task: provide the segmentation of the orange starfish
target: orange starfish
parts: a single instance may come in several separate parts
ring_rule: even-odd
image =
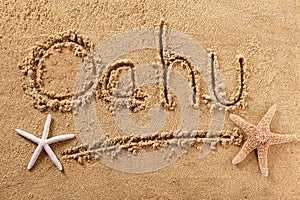
[[[237,164],[243,161],[247,156],[251,152],[255,149],[257,149],[258,158],[259,164],[260,169],[263,175],[267,177],[268,175],[267,159],[268,149],[270,145],[285,143],[290,142],[298,140],[297,139],[296,135],[289,134],[289,135],[276,134],[271,132],[269,127],[272,120],[274,116],[276,109],[276,105],[273,105],[261,120],[256,126],[244,120],[240,117],[234,114],[230,114],[230,119],[238,126],[242,129],[247,136],[247,139],[240,151],[232,161],[233,164]]]

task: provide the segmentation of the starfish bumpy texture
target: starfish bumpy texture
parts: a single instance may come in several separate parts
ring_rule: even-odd
[[[297,139],[296,135],[291,134],[285,135],[273,133],[271,132],[269,127],[272,120],[274,116],[276,109],[276,105],[273,105],[261,120],[256,126],[244,120],[240,117],[234,114],[230,114],[230,119],[238,126],[242,129],[247,136],[247,139],[240,151],[232,161],[233,164],[237,164],[243,161],[247,156],[251,152],[255,149],[257,149],[258,158],[259,164],[260,169],[262,174],[267,177],[268,175],[267,157],[268,151],[269,146],[271,145],[284,143],[296,141]]]
[[[59,170],[62,170],[62,166],[61,164],[52,150],[49,145],[53,143],[70,139],[74,137],[76,135],[72,134],[67,134],[53,137],[49,139],[47,139],[49,131],[51,119],[50,113],[47,117],[44,128],[42,138],[38,138],[35,136],[19,129],[16,129],[17,133],[22,136],[38,144],[38,145],[31,158],[27,167],[30,170],[35,163],[39,155],[43,148],[45,150],[53,162]]]

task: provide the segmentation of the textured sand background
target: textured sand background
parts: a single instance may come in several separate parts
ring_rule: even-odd
[[[17,66],[26,56],[29,50],[36,42],[45,41],[49,36],[72,29],[76,30],[96,45],[115,34],[138,27],[153,27],[163,18],[168,22],[169,28],[183,33],[193,38],[205,49],[212,48],[217,52],[219,64],[218,70],[221,75],[228,93],[234,92],[236,84],[236,54],[243,54],[246,60],[250,76],[247,80],[248,89],[247,106],[244,110],[238,108],[233,112],[256,124],[272,104],[277,104],[277,111],[271,126],[271,130],[280,134],[299,133],[300,103],[299,77],[300,3],[295,0],[285,0],[268,3],[268,1],[191,1],[85,1],[87,2],[51,0],[47,1],[2,1],[0,8],[0,128],[0,199],[183,199],[299,199],[300,162],[299,158],[300,150],[299,142],[270,147],[268,161],[270,174],[268,178],[263,177],[260,173],[256,156],[253,151],[239,166],[232,166],[231,161],[241,147],[232,145],[225,147],[220,145],[205,159],[198,159],[198,149],[190,147],[189,152],[167,167],[156,172],[141,174],[129,174],[113,170],[96,161],[86,158],[80,163],[72,159],[64,159],[62,154],[71,148],[77,147],[82,144],[75,130],[72,113],[48,110],[42,112],[32,106],[33,99],[24,93],[22,86],[24,76]],[[71,92],[81,58],[68,51],[63,51],[45,61],[47,68],[44,79],[46,88],[57,93]],[[51,145],[64,167],[63,173],[57,170],[46,153],[42,152],[32,170],[26,170],[27,165],[36,145],[17,135],[14,129],[18,128],[40,136],[48,113],[52,113],[53,121],[49,137],[65,133],[73,133],[77,135],[76,139]],[[230,130],[235,126],[227,119],[223,128]],[[99,108],[99,118],[104,118],[107,114]]]

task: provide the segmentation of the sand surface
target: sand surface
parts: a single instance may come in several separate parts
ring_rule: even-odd
[[[274,2],[253,0],[241,1],[192,1],[135,1],[123,0],[78,2],[54,0],[42,1],[3,1],[0,7],[0,137],[0,199],[300,199],[300,159],[300,142],[270,146],[268,159],[269,177],[263,177],[260,172],[256,155],[254,151],[238,166],[230,164],[246,138],[227,117],[230,112],[236,114],[256,125],[261,118],[273,104],[277,104],[277,111],[271,125],[271,130],[276,133],[289,134],[299,134],[300,126],[300,80],[299,59],[300,41],[300,2],[293,0],[283,0]],[[70,111],[74,81],[85,56],[97,45],[116,34],[136,28],[158,27],[162,18],[166,23],[165,28],[183,33],[193,39],[209,53],[208,49],[213,49],[217,56],[217,70],[226,86],[229,102],[239,83],[237,55],[242,55],[245,60],[245,86],[241,105],[227,111],[222,134],[216,148],[204,159],[199,159],[199,152],[209,121],[209,103],[202,95],[208,91],[199,73],[195,72],[200,86],[197,95],[199,107],[202,112],[197,139],[184,155],[174,162],[164,168],[154,172],[134,174],[114,170],[97,161],[94,156],[88,153],[74,124],[73,115]],[[129,62],[120,70],[105,71],[101,81],[110,76],[108,89],[98,88],[96,106],[97,116],[104,131],[110,139],[130,152],[139,153],[156,150],[166,145],[169,135],[179,127],[175,127],[181,112],[168,108],[167,122],[161,134],[155,136],[155,141],[128,140],[116,126],[113,121],[109,99],[109,87],[113,87],[118,78],[131,66]],[[37,145],[16,134],[15,129],[19,128],[40,137],[48,113],[52,114],[52,122],[49,137],[73,132],[77,137],[71,140],[52,144],[51,147],[63,165],[62,173],[55,167],[46,153],[42,152],[31,170],[27,170],[27,165]],[[141,124],[148,123],[146,108],[161,101],[162,88],[149,86],[142,89],[131,98],[132,119]],[[132,60],[136,65],[159,60],[156,51],[147,50],[126,55],[116,61]],[[30,67],[30,63],[38,56],[32,56],[32,52],[41,53],[40,47],[48,43],[54,48],[48,50],[49,56],[44,56],[42,70]],[[187,63],[175,63],[173,68],[186,73],[181,67]],[[38,89],[34,81],[43,86]],[[192,83],[191,77],[187,74],[187,79]],[[76,44],[70,47],[70,41]]]

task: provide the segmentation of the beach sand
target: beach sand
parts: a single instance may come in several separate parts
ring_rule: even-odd
[[[284,0],[273,2],[253,0],[241,1],[192,1],[153,1],[106,0],[78,2],[74,0],[20,1],[3,1],[0,7],[0,134],[0,199],[300,199],[299,181],[300,177],[300,142],[271,146],[268,155],[269,177],[263,177],[260,171],[256,154],[252,152],[240,165],[232,165],[232,160],[239,151],[246,138],[228,118],[229,113],[236,114],[256,125],[272,105],[277,104],[277,111],[271,125],[271,132],[286,134],[299,134],[300,126],[300,80],[299,59],[300,41],[300,2],[293,0]],[[119,33],[136,28],[157,28],[163,21],[167,22],[164,29],[181,32],[194,40],[209,53],[209,49],[213,49],[217,57],[216,69],[226,87],[227,100],[231,101],[239,84],[239,67],[237,56],[242,55],[245,62],[245,85],[243,89],[243,100],[239,106],[227,110],[221,137],[214,150],[204,159],[199,158],[202,142],[210,120],[209,111],[209,101],[202,97],[208,90],[199,72],[195,72],[197,77],[199,107],[202,113],[197,139],[179,159],[159,170],[146,173],[128,173],[109,168],[88,152],[74,123],[74,117],[71,111],[71,99],[76,76],[85,56],[102,42]],[[109,91],[98,90],[95,109],[97,116],[106,135],[117,144],[123,144],[126,150],[136,153],[155,150],[165,146],[169,135],[176,131],[180,113],[177,109],[168,111],[168,119],[163,131],[160,135],[155,136],[155,140],[143,141],[137,138],[134,144],[115,126],[110,110]],[[43,150],[32,169],[27,171],[27,165],[36,147],[35,144],[18,135],[14,129],[18,128],[41,137],[45,121],[48,113],[53,114],[49,137],[63,134],[72,133],[76,135],[74,139],[50,145],[63,166],[63,171],[58,170]],[[161,101],[162,87],[148,87],[142,89],[132,100],[132,118],[138,123],[147,124],[147,108]],[[157,51],[146,50],[115,58],[119,62],[134,61],[135,65],[159,61]],[[32,67],[38,56],[31,53],[51,53],[43,59],[44,71]],[[126,68],[107,73],[112,88]],[[47,52],[39,48],[48,44],[52,47]],[[178,63],[173,66],[180,71],[182,66],[186,64]],[[29,80],[34,80],[44,86],[38,87]],[[67,46],[71,40],[74,46]],[[187,74],[187,79],[191,82],[191,77]],[[60,32],[66,34],[57,36]]]

